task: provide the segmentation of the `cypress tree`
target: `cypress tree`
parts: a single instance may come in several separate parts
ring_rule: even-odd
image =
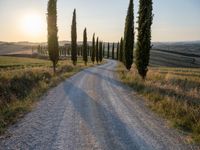
[[[95,34],[93,34],[92,46],[91,59],[91,60],[93,63],[94,65],[95,59]]]
[[[58,62],[59,58],[59,51],[58,46],[59,48],[58,40],[57,31],[58,33],[57,24],[57,0],[49,0],[48,3],[48,7],[47,12],[48,10],[47,16],[48,32],[48,45],[49,57],[53,64],[53,69],[55,75],[56,70],[56,66]]]
[[[87,32],[86,27],[83,34],[83,60],[85,63],[85,65],[87,65],[88,57],[87,46],[88,48],[87,39]]]
[[[120,43],[120,48],[119,57],[119,61],[123,62],[123,51],[124,53],[123,49],[124,45],[123,47],[123,38],[121,38]]]
[[[119,60],[119,41],[117,44],[117,50],[116,59]]]
[[[134,17],[133,4],[133,0],[130,0],[129,6],[126,19],[124,35],[124,63],[127,69],[130,70],[133,62],[133,56],[134,40]]]
[[[91,46],[89,46],[89,52],[90,50],[89,54],[90,52],[90,58],[92,58],[92,46],[93,42],[91,42]]]
[[[102,62],[103,58],[103,42],[100,42],[99,45],[99,61]]]
[[[77,56],[80,56],[80,48],[77,44]]]
[[[107,52],[107,57],[109,60],[110,54],[110,45],[108,41]]]
[[[99,45],[98,38],[97,36],[96,45],[96,61],[98,65],[99,59]]]
[[[87,55],[90,56],[90,47],[88,43],[87,46]]]
[[[139,13],[138,22],[138,35],[137,39],[136,56],[136,65],[138,72],[144,80],[148,71],[149,59],[150,55],[151,43],[151,28],[153,17],[152,12],[153,8],[152,4],[153,6],[152,0],[140,0],[139,3],[139,10],[138,15]]]
[[[67,55],[70,56],[70,52],[71,50],[70,49],[72,48],[68,47],[67,50]]]
[[[76,20],[76,9],[74,9],[72,22],[71,31],[71,59],[74,65],[78,64],[77,63],[77,35]]]
[[[102,49],[103,53],[103,59],[105,56],[105,44],[103,42],[103,49],[102,47],[103,51]]]
[[[83,46],[80,46],[80,56],[83,56]]]
[[[41,50],[40,45],[38,45],[37,50],[38,55],[42,54],[41,53],[40,48]]]
[[[114,44],[113,42],[112,49],[112,59],[114,59],[114,47],[115,49]]]

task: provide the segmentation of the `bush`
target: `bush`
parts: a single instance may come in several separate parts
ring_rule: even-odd
[[[28,96],[32,89],[37,87],[38,82],[42,81],[49,82],[52,76],[49,72],[46,71],[38,72],[27,71],[22,74],[24,75],[18,74],[20,75],[15,75],[9,79],[2,77],[0,79],[0,106],[10,102],[12,99],[12,101],[15,99],[23,99],[27,96]]]

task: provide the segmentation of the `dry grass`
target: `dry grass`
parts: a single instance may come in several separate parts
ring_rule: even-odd
[[[25,58],[5,57],[0,63],[3,62],[2,69],[0,66],[0,134],[4,133],[7,126],[17,121],[21,117],[32,109],[33,104],[38,100],[40,96],[44,94],[48,89],[55,86],[62,81],[76,73],[82,69],[87,67],[93,66],[90,61],[86,67],[83,62],[84,61],[78,60],[77,66],[74,67],[69,60],[60,61],[57,68],[57,74],[53,75],[52,69],[49,61],[34,59]]]
[[[129,72],[126,71],[122,64],[119,64],[117,69],[120,79],[125,83],[132,87],[136,91],[147,98],[149,106],[155,111],[170,120],[173,126],[189,133],[195,142],[200,142],[200,69],[177,68],[157,67],[153,67],[149,69],[148,75],[145,81],[140,78],[137,72],[134,68]]]

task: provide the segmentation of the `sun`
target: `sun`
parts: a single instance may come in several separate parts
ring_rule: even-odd
[[[28,34],[32,36],[36,36],[42,33],[44,29],[44,23],[43,19],[40,15],[36,14],[29,14],[25,15],[22,19],[21,24],[22,30],[26,33],[24,34]]]

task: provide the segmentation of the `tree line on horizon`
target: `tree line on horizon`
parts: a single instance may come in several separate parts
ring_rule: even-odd
[[[95,37],[95,33],[93,34],[92,41],[92,45],[88,46],[87,31],[86,27],[83,32],[83,42],[80,52],[84,62],[86,66],[87,64],[89,55],[92,62],[97,63],[102,62],[103,58],[114,59],[119,61],[123,63],[127,70],[130,70],[134,61],[139,74],[144,80],[148,70],[150,50],[151,48],[151,27],[153,18],[152,11],[153,9],[152,4],[153,6],[152,0],[139,0],[138,23],[138,29],[137,42],[135,46],[135,40],[134,35],[135,37],[134,24],[134,5],[133,0],[130,0],[126,18],[125,23],[124,35],[117,44],[115,47],[115,43],[112,43],[111,56],[110,53],[110,42],[107,43],[107,55],[105,49],[106,43],[100,40],[99,37]],[[48,33],[48,51],[49,57],[53,64],[54,74],[56,70],[56,66],[58,62],[60,53],[59,49],[57,33],[58,32],[57,25],[57,0],[49,0],[48,5],[47,13]],[[74,9],[72,20],[71,31],[71,48],[70,46],[71,54],[71,58],[73,65],[77,64],[78,47],[77,42],[77,37],[76,14],[76,9]],[[134,53],[134,46],[136,48]],[[135,62],[134,59],[134,55],[135,53]],[[66,55],[66,52],[63,53]]]

